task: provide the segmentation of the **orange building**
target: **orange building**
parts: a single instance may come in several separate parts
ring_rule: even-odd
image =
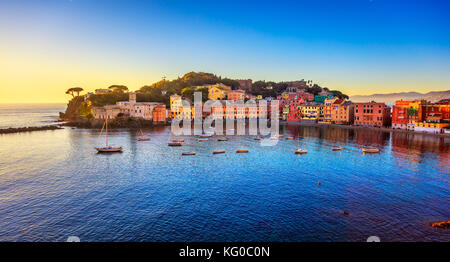
[[[233,90],[229,92],[228,91],[227,98],[229,100],[235,101],[240,100],[244,100],[245,96],[245,91],[243,90]]]
[[[353,103],[349,101],[345,101],[341,99],[337,99],[332,105],[331,116],[331,122],[335,124],[352,124],[354,120],[354,105]]]
[[[165,123],[166,121],[166,106],[164,105],[158,105],[154,107],[153,112],[153,122],[161,123]]]
[[[392,128],[399,129],[403,129],[414,130],[415,123],[423,121],[423,113],[422,109],[424,104],[426,104],[426,100],[420,100],[410,101],[398,100],[393,107],[392,112]]]

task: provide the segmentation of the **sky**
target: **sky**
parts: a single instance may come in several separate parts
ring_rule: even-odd
[[[68,88],[80,86],[89,92],[115,84],[123,84],[134,90],[162,79],[173,79],[192,71],[210,72],[223,77],[271,81],[310,80],[324,87],[340,90],[349,95],[361,95],[409,91],[423,92],[450,90],[450,1],[381,0],[237,1],[231,0],[187,1],[138,1],[86,0],[42,1],[0,0],[0,103],[27,103],[66,102],[69,97],[64,93]]]

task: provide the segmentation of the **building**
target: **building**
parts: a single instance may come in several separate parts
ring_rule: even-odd
[[[322,102],[320,105],[319,103],[318,110],[317,121],[320,123],[324,123],[325,121],[325,106]]]
[[[388,107],[383,103],[371,102],[366,103],[354,103],[354,125],[363,126],[370,126],[375,127],[390,126],[390,107]]]
[[[153,102],[136,102],[136,93],[129,93],[129,101],[120,101],[113,105],[108,105],[101,107],[95,107],[93,110],[94,114],[94,118],[98,120],[111,119],[115,118],[121,114],[125,116],[147,120],[154,120],[154,111],[157,107],[157,122],[166,122],[166,108],[163,103]]]
[[[321,106],[313,103],[306,103],[308,104],[303,104],[299,106],[299,108],[301,112],[301,120],[307,122],[315,122],[318,120],[318,116],[320,107]]]
[[[171,95],[169,101],[171,114],[171,118],[173,119],[177,118],[180,114],[182,110],[183,105],[182,104],[182,98],[180,95],[174,94],[176,95]]]
[[[235,101],[240,100],[244,100],[245,98],[245,91],[243,90],[233,90],[229,92],[228,91],[227,98],[229,100]]]
[[[158,105],[154,107],[153,114],[153,122],[160,123],[165,123],[168,115],[167,112],[165,105]]]
[[[343,102],[344,101],[336,97],[329,97],[331,98],[326,98],[324,102],[324,120],[322,120],[326,123],[331,123],[331,117],[333,105],[335,102],[339,100],[341,102]]]
[[[353,124],[354,118],[354,104],[350,101],[344,101],[341,99],[339,99],[334,102],[332,106],[331,117],[331,122],[335,124]]]
[[[288,104],[286,104],[286,106],[288,109],[286,117],[287,122],[288,121],[301,121],[301,115],[302,117],[301,111],[299,107],[306,102],[301,98],[296,98],[298,99],[294,99],[290,100]]]
[[[197,89],[204,88],[208,88],[208,99],[213,100],[221,100],[226,98],[228,93],[229,92],[233,89],[229,86],[225,85],[221,83],[216,83],[218,84],[208,85],[196,86],[193,88]]]
[[[316,103],[323,104],[327,98],[333,97],[330,95],[315,95],[314,98],[314,102]]]
[[[440,101],[436,103],[422,104],[422,122],[416,122],[414,126],[414,131],[424,132],[439,133],[443,133],[449,125],[450,121],[450,99],[446,99]]]
[[[99,120],[111,119],[115,119],[121,112],[121,109],[119,105],[105,105],[107,106],[99,107],[94,107],[93,110],[94,119]]]
[[[249,79],[245,80],[237,80],[237,81],[239,84],[240,85],[240,89],[246,90],[250,90],[252,87],[252,79]]]
[[[424,104],[426,104],[426,100],[418,100],[410,101],[398,100],[395,104],[392,109],[392,128],[401,129],[414,130],[415,123],[423,121],[423,113],[422,109]]]
[[[300,90],[296,92],[297,96],[302,98],[306,101],[309,102],[313,102],[314,100],[314,94],[307,92],[303,89]]]

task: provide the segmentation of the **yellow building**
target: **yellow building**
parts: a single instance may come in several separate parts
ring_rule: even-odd
[[[212,100],[225,99],[227,96],[228,92],[229,92],[233,89],[229,86],[225,85],[221,83],[216,83],[218,84],[210,85],[196,86],[193,88],[197,89],[204,88],[208,88],[208,99]]]
[[[320,109],[318,105],[300,105],[299,108],[301,112],[301,119],[304,120],[317,120],[318,118],[319,111]]]
[[[179,95],[171,95],[170,98],[170,108],[172,116],[170,117],[174,118],[177,118],[180,114],[182,111],[182,97]]]
[[[333,104],[339,99],[336,97],[332,97],[330,98],[326,98],[324,102],[324,122],[329,123],[331,123],[332,119],[332,114]]]

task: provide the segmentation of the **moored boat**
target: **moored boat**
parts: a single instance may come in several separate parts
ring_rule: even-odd
[[[137,137],[136,139],[139,141],[150,141],[151,139],[147,137]]]
[[[296,154],[306,154],[307,152],[307,150],[302,149],[298,149],[293,152]]]
[[[191,155],[196,155],[196,152],[182,152],[182,155],[186,156]]]
[[[262,138],[261,137],[258,137],[254,138],[254,140],[262,140]]]
[[[180,142],[180,143],[184,142],[184,139],[173,139],[172,142]]]
[[[237,148],[236,153],[247,153],[250,151],[247,149],[238,149]]]
[[[107,153],[122,152],[123,148],[121,146],[119,147],[110,146],[108,143],[108,123],[107,119],[106,119],[99,136],[101,136],[103,129],[105,126],[105,139],[106,139],[104,147],[95,147],[98,153]]]
[[[378,148],[370,147],[363,147],[362,149],[363,153],[379,153],[380,150]]]
[[[170,142],[169,141],[168,146],[182,146],[182,143],[180,142]]]
[[[343,148],[340,146],[335,146],[330,149],[333,151],[341,151]]]
[[[228,138],[224,137],[220,138],[219,137],[218,141],[228,141]]]
[[[222,154],[226,152],[225,150],[215,150],[211,153],[216,154]]]
[[[287,140],[293,140],[295,138],[293,137],[286,137]]]
[[[209,140],[206,138],[200,138],[199,137],[198,142],[205,142]]]

